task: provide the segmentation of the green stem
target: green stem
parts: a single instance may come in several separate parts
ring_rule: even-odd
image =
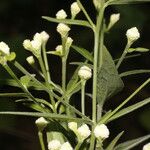
[[[80,143],[80,142],[76,145],[75,150],[79,150],[80,147],[82,143]]]
[[[43,133],[40,131],[38,131],[38,134],[41,147],[42,150],[46,150],[45,147],[43,137]]]
[[[49,80],[47,74],[44,63],[42,59],[42,57],[40,57],[38,58],[40,66],[45,78],[46,86],[49,87],[49,82],[51,82],[47,80]],[[55,102],[53,97],[50,93],[49,95],[53,108],[54,112],[56,112],[55,108],[54,110],[55,106]]]
[[[64,57],[62,57],[62,89],[64,93],[66,89],[66,58]]]
[[[84,116],[85,114],[85,88],[86,80],[82,80],[81,83],[81,111]]]
[[[47,93],[51,94],[55,99],[56,97],[56,100],[62,103],[67,107],[69,107],[69,108],[80,116],[89,121],[92,122],[91,119],[90,119],[86,116],[84,115],[78,110],[74,107],[70,105],[70,104],[65,101],[64,100],[64,96],[60,97],[56,94],[53,92],[47,87],[39,81],[34,77],[26,70],[25,70],[16,60],[14,64],[15,66],[16,67],[23,73],[31,78],[35,83],[43,88],[43,91],[44,89]]]
[[[77,0],[77,2],[79,6],[83,12],[85,16],[89,22],[90,24],[93,28],[94,30],[95,26],[93,22],[89,16],[85,9],[80,1],[81,0]]]
[[[99,43],[100,39],[101,41],[101,36],[100,32],[102,28],[103,16],[104,14],[105,8],[102,4],[101,7],[101,8],[97,18],[97,22],[96,27],[94,34],[94,40],[95,38],[94,45],[94,66],[93,71],[94,69],[93,78],[93,93],[92,108],[92,120],[95,125],[96,123],[96,116],[97,118],[96,112],[97,96],[97,80],[98,64],[98,60],[99,52],[100,54],[102,53],[102,49],[103,43]],[[93,133],[92,132],[90,146],[90,150],[94,149],[95,145],[95,138]],[[92,129],[94,132],[94,127]],[[101,59],[100,62],[102,62]],[[101,66],[101,64],[98,65]],[[99,48],[100,46],[100,50]]]
[[[22,84],[18,78],[11,69],[8,65],[3,65],[3,66],[11,76],[14,80],[15,78],[15,80],[23,91],[27,94],[29,98],[30,98],[36,103],[40,105],[32,95]]]
[[[130,45],[127,44],[120,58],[119,59],[119,60],[116,65],[117,70],[120,66],[125,57],[127,53],[128,48],[129,50]]]

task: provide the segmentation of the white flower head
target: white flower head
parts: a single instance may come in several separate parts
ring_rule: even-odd
[[[56,18],[59,19],[65,19],[67,16],[66,12],[62,9],[60,10],[56,13]]]
[[[63,55],[63,46],[61,45],[59,45],[55,48],[56,52],[57,52],[61,55]]]
[[[26,61],[31,65],[35,63],[34,57],[32,56],[30,56],[26,58]]]
[[[120,18],[120,14],[118,13],[116,14],[112,14],[110,17],[110,22],[113,26],[116,22],[118,22]]]
[[[0,42],[0,51],[4,53],[5,55],[9,55],[10,53],[10,49],[8,45],[4,42],[2,42],[4,41]]]
[[[92,72],[90,68],[86,66],[83,66],[79,69],[78,74],[81,79],[87,80],[91,78],[92,76]]]
[[[150,143],[147,143],[147,144],[143,146],[143,150],[150,150]]]
[[[77,3],[78,2],[75,2],[71,4],[71,14],[73,18],[78,14],[81,10]]]
[[[68,125],[69,129],[73,131],[77,131],[77,123],[75,122],[69,122]]]
[[[61,145],[60,141],[57,140],[53,140],[49,142],[48,145],[48,149],[51,150],[59,150],[61,146]]]
[[[102,138],[103,139],[108,138],[110,133],[109,134],[109,130],[105,124],[100,124],[102,125],[97,125],[94,130],[94,134],[96,138]]]
[[[67,35],[70,30],[70,29],[67,25],[63,23],[59,23],[57,27],[57,31],[63,38],[67,36]]]
[[[39,118],[35,121],[35,123],[40,131],[45,130],[43,129],[47,126],[48,122],[45,118],[41,117]]]
[[[128,43],[132,43],[131,44],[135,41],[140,38],[140,34],[137,28],[135,27],[131,27],[133,28],[128,29],[126,33],[127,39],[128,39]]]
[[[61,150],[73,150],[73,149],[69,142],[65,142],[64,145],[63,143],[60,149]]]
[[[91,133],[91,132],[89,128],[86,124],[84,124],[77,129],[79,135],[82,139],[83,140],[87,138]]]

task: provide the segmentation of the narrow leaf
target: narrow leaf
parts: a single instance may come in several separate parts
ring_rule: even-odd
[[[23,93],[0,93],[0,97],[27,97],[27,94]]]
[[[84,57],[91,62],[93,62],[93,57],[91,53],[85,49],[83,48],[77,47],[79,46],[72,45],[71,47]]]
[[[56,114],[49,113],[45,113],[31,112],[0,112],[0,115],[14,115],[25,116],[38,117],[42,117],[54,119],[58,119],[64,121],[69,121],[82,122],[80,123],[84,122],[88,124],[90,124],[92,123],[88,121],[82,118],[83,119],[77,118],[76,118],[64,115]]]
[[[92,28],[91,26],[87,21],[79,20],[65,19],[58,19],[46,16],[42,16],[42,18],[51,22],[59,23],[63,23],[67,24],[76,25],[83,26],[87,27]]]
[[[150,0],[110,0],[108,3],[108,5],[114,5],[127,4],[135,4],[139,3],[150,2]]]
[[[106,150],[114,150],[114,148],[116,144],[124,132],[123,130],[122,132],[117,135],[111,142],[107,147]]]
[[[150,98],[148,98],[144,100],[135,104],[121,110],[109,119],[109,121],[111,121],[121,117],[129,113],[134,111],[143,106],[149,103],[150,103]]]
[[[121,73],[119,76],[121,77],[125,77],[131,75],[141,74],[146,73],[150,73],[150,70],[144,70],[141,69],[137,70],[133,70]]]
[[[148,140],[150,138],[150,134],[139,138],[128,141],[125,142],[120,144],[113,149],[115,150],[129,150],[135,147],[146,140]]]

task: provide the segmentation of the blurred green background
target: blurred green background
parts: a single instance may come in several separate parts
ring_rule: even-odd
[[[31,54],[22,48],[22,41],[27,38],[31,39],[33,34],[44,30],[50,34],[50,39],[48,43],[48,50],[52,50],[60,43],[60,39],[56,30],[56,23],[50,23],[42,19],[41,16],[50,16],[55,17],[55,13],[62,8],[65,9],[68,14],[70,13],[70,4],[74,1],[70,0],[0,0],[0,41],[6,42],[11,48],[11,50],[17,52],[17,60],[27,68],[29,67],[24,59]],[[125,34],[127,29],[136,26],[139,30],[141,34],[141,38],[133,46],[140,46],[150,48],[150,4],[145,4],[117,6],[109,7],[105,13],[106,21],[107,23],[111,13],[120,13],[121,17],[120,21],[115,26],[105,37],[105,42],[107,47],[114,58],[118,58],[123,50],[126,43],[126,39]],[[5,150],[40,150],[36,132],[37,130],[34,125],[35,118],[28,117],[4,116],[0,116],[0,149]],[[143,107],[143,108],[132,113],[127,116],[117,120],[109,124],[109,127],[111,131],[111,139],[118,133],[124,130],[125,132],[121,140],[122,141],[144,135],[150,133],[150,105],[148,105]],[[113,109],[128,96],[144,81],[150,76],[145,74],[143,75],[138,75],[127,78],[123,78],[125,85],[124,90],[118,95],[107,101],[105,106],[105,110]],[[77,27],[72,27],[71,36],[74,40],[74,44],[78,44],[92,51],[93,43],[93,36],[88,29]],[[143,68],[150,69],[150,53],[146,53],[138,57],[125,61],[122,65],[119,71],[121,72],[133,69]],[[31,110],[21,105],[14,102],[15,98],[6,98],[0,97],[0,111],[31,111]],[[59,60],[52,56],[49,56],[50,67],[53,74],[53,80],[58,83],[60,83],[60,66],[58,62]],[[132,100],[129,104],[133,104],[150,96],[149,85],[134,98]],[[92,0],[87,1],[83,0],[84,5],[94,20],[95,15],[94,8],[92,5]],[[0,93],[5,92],[14,92],[19,90],[0,84]],[[78,54],[72,51],[70,56],[69,61],[74,61],[83,60],[83,58]],[[2,67],[0,67],[0,78],[2,80],[10,77],[8,75]],[[75,67],[69,66],[68,77],[69,77]],[[134,149],[136,150],[141,150],[142,145]],[[84,18],[83,14],[79,14],[78,18]],[[20,74],[16,69],[15,71],[19,76]]]

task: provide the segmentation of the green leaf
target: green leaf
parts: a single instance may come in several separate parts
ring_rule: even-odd
[[[87,21],[79,20],[65,19],[58,19],[46,16],[42,16],[42,18],[51,22],[59,23],[63,23],[68,24],[82,26],[92,28],[91,26]]]
[[[109,2],[108,0],[108,5],[114,5],[127,4],[134,4],[139,3],[150,2],[150,0],[110,0]]]
[[[114,148],[116,144],[124,132],[123,130],[122,132],[117,135],[110,143],[105,150],[114,150]]]
[[[84,57],[91,62],[93,62],[93,57],[91,53],[85,49],[83,48],[77,47],[79,46],[72,45],[71,47]]]
[[[143,106],[149,103],[150,103],[150,98],[148,98],[144,100],[135,104],[121,110],[110,118],[109,121],[111,121],[121,117],[129,113],[134,111]]]
[[[82,118],[81,120],[81,118],[77,118],[65,115],[56,114],[52,113],[46,113],[32,112],[15,112],[7,111],[5,112],[0,112],[0,115],[13,115],[24,116],[39,117],[43,117],[51,119],[56,119],[64,121],[73,121],[83,123],[83,122],[88,124],[92,123]]]
[[[150,134],[139,138],[128,141],[125,142],[120,144],[113,149],[115,150],[129,150],[135,147],[146,140],[148,140],[150,138]]]
[[[98,103],[102,103],[107,99],[108,99],[122,90],[124,86],[123,82],[120,77],[119,78],[118,72],[115,65],[113,60],[109,52],[106,48],[107,47],[103,47],[103,56],[102,65],[100,69],[98,70],[97,87],[97,95]]]
[[[121,73],[119,76],[122,77],[126,77],[126,76],[139,74],[146,73],[150,73],[150,70],[145,70],[140,69],[136,70],[133,70]]]

